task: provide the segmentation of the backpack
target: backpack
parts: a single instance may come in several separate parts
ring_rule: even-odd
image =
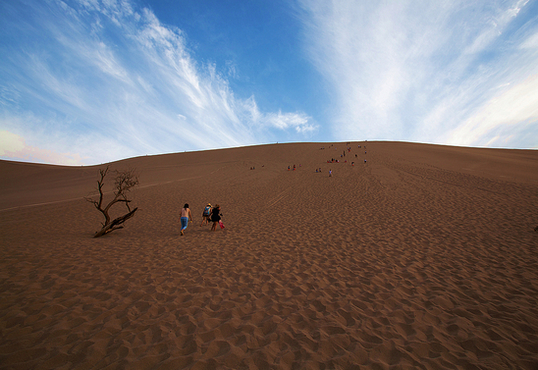
[[[209,216],[209,215],[211,208],[210,206],[206,206],[204,209],[203,214],[203,216]]]

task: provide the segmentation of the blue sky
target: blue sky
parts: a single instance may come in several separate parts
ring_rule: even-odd
[[[454,145],[538,149],[538,1],[479,1],[235,0],[72,0],[9,0],[0,3],[0,159],[71,165],[97,164],[134,156],[278,142],[315,141],[400,140]]]

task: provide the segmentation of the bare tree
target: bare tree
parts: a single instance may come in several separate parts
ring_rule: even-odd
[[[138,208],[131,209],[129,205],[131,201],[127,197],[130,190],[135,186],[139,184],[138,178],[136,175],[135,170],[132,169],[124,171],[112,171],[115,173],[114,198],[105,206],[103,206],[104,191],[103,190],[104,182],[105,178],[109,171],[108,165],[107,168],[103,170],[99,170],[100,178],[97,182],[98,186],[99,197],[98,201],[92,198],[84,198],[94,205],[96,209],[102,213],[105,218],[105,222],[102,225],[102,229],[94,234],[94,238],[102,236],[115,230],[123,228],[123,223],[134,215]],[[109,215],[109,211],[113,205],[120,202],[124,203],[129,211],[128,213],[111,221],[111,217]]]

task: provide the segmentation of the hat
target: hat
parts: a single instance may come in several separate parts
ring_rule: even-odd
[[[211,204],[209,203],[206,205],[211,206]]]

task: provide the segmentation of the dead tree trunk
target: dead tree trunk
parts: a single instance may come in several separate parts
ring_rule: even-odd
[[[99,193],[99,199],[85,198],[88,201],[94,205],[97,210],[103,214],[105,220],[100,231],[99,231],[94,234],[94,238],[102,236],[110,232],[123,228],[123,223],[134,215],[138,208],[131,210],[129,204],[132,201],[127,198],[128,191],[135,186],[138,185],[138,180],[134,170],[121,171],[114,171],[116,174],[114,188],[114,198],[105,206],[103,206],[104,193],[103,188],[105,178],[109,170],[108,165],[107,168],[103,170],[99,170],[100,178],[97,182],[97,189]],[[118,217],[111,221],[109,214],[110,207],[119,202],[121,202],[125,204],[129,212],[122,216]]]
[[[101,230],[96,233],[95,232],[94,238],[99,237],[108,233],[115,230],[123,228],[123,223],[128,219],[132,217],[138,208],[135,208],[130,212],[122,216],[115,219],[110,223],[109,224],[105,224]]]

